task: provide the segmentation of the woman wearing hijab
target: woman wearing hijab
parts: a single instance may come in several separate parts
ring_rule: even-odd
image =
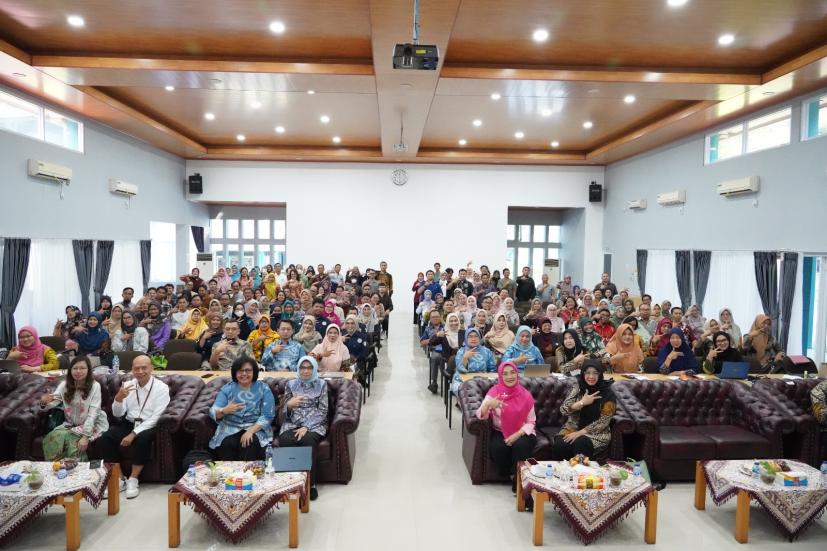
[[[282,306],[282,312],[279,319],[284,320],[290,321],[293,326],[294,332],[299,330],[301,325],[301,321],[304,316],[299,316],[295,309],[295,305],[293,301],[289,300],[285,300],[284,304]]]
[[[631,299],[627,299],[622,302],[621,306],[617,307],[612,313],[610,321],[615,328],[622,324],[624,319],[629,316],[634,314],[636,310],[633,302]]]
[[[170,338],[171,332],[170,323],[162,313],[160,304],[156,301],[150,301],[147,311],[147,316],[140,323],[148,332],[150,339],[150,352],[155,351],[163,351],[164,347]]]
[[[322,316],[327,319],[329,323],[334,324],[338,326],[342,325],[341,317],[335,312],[336,306],[335,302],[329,299],[324,302],[324,308]]]
[[[149,334],[145,328],[139,326],[132,312],[128,311],[123,314],[119,328],[111,339],[111,347],[113,352],[121,352],[130,351],[147,353],[149,349]]]
[[[669,335],[673,326],[671,318],[663,317],[657,324],[655,334],[652,336],[650,348],[650,356],[658,356],[660,350],[668,345],[669,341]]]
[[[455,356],[460,348],[464,345],[465,339],[465,333],[461,327],[461,317],[456,313],[447,314],[444,332],[444,336],[438,342],[441,346],[442,355],[445,362],[446,367],[451,366],[449,371],[453,371],[453,367],[455,364]]]
[[[434,307],[435,303],[432,297],[432,292],[429,290],[424,290],[424,291],[416,309],[416,313],[421,321],[424,315],[428,312]]]
[[[244,303],[239,302],[234,304],[231,319],[237,322],[240,330],[239,337],[242,340],[246,341],[254,326],[251,322],[250,318],[247,315]]]
[[[508,328],[506,315],[502,313],[494,315],[494,322],[490,331],[485,335],[484,340],[485,344],[494,352],[497,357],[501,357],[509,346],[513,343],[515,336],[513,332]]]
[[[582,305],[586,310],[588,316],[591,316],[597,311],[597,307],[594,303],[593,299],[593,295],[586,293],[583,298]]]
[[[264,351],[269,345],[280,338],[279,334],[272,328],[269,317],[262,315],[259,320],[257,328],[248,335],[247,341],[250,343],[255,359],[260,362]]]
[[[309,354],[322,342],[322,336],[316,329],[315,317],[311,315],[306,315],[303,319],[300,329],[293,338],[303,346],[307,354]]]
[[[772,333],[772,322],[770,318],[763,314],[759,314],[755,319],[749,332],[744,336],[743,343],[744,355],[754,357],[761,365],[765,372],[771,372],[774,368],[784,357],[784,353],[780,348]]]
[[[560,433],[553,439],[554,457],[567,460],[579,454],[593,459],[604,456],[611,439],[610,422],[616,410],[616,399],[609,382],[604,379],[600,362],[595,360],[586,360],[577,379],[577,384],[572,387],[560,410],[562,415],[568,418]]]
[[[505,315],[507,323],[510,329],[516,329],[520,324],[519,313],[515,310],[514,305],[514,300],[510,297],[506,297],[502,302],[502,308],[501,313]]]
[[[651,314],[650,318],[656,323],[660,321],[663,317],[660,305],[657,303],[653,303],[651,307]]]
[[[104,322],[110,318],[112,306],[112,301],[110,296],[106,295],[102,295],[99,302],[98,306],[96,310],[103,318]]]
[[[544,318],[538,321],[538,325],[539,329],[534,332],[532,339],[533,343],[539,350],[544,360],[542,363],[551,364],[551,360],[556,357],[556,350],[559,345],[559,334],[554,332],[553,333],[551,320]]]
[[[16,361],[19,366],[21,371],[29,373],[50,371],[59,369],[59,361],[56,352],[49,347],[41,343],[36,329],[32,326],[23,326],[18,331],[18,345],[12,348],[5,359]]]
[[[71,339],[75,328],[83,325],[83,319],[80,309],[76,306],[69,305],[65,308],[66,320],[57,319],[53,329],[53,336],[62,337],[65,339]]]
[[[719,322],[723,331],[727,332],[730,336],[732,345],[736,348],[742,348],[743,344],[743,337],[741,329],[734,321],[732,313],[729,308],[723,308],[719,313]]]
[[[263,314],[260,312],[258,304],[255,300],[250,300],[245,303],[245,312],[249,320],[248,322],[250,326],[251,331],[257,328],[260,320]]]
[[[692,333],[696,336],[702,335],[706,322],[706,318],[702,314],[700,306],[696,304],[691,306],[684,317],[683,315],[683,321],[692,329]]]
[[[491,325],[489,322],[489,316],[487,311],[483,309],[478,309],[476,314],[474,318],[472,327],[476,328],[480,333],[482,335],[486,334],[490,329]]]
[[[740,352],[732,346],[732,338],[727,332],[721,331],[716,331],[712,337],[712,342],[713,346],[705,356],[702,362],[702,368],[705,373],[718,375],[720,373],[724,362],[742,362],[743,358]]]
[[[552,326],[552,332],[557,333],[561,333],[565,330],[566,326],[566,322],[559,315],[559,310],[556,304],[551,303],[547,307],[545,316],[550,322]]]
[[[279,289],[275,274],[273,273],[269,273],[265,276],[263,285],[262,286],[265,294],[272,302],[276,299]]]
[[[207,313],[208,314],[212,313],[223,314],[224,311],[222,306],[218,299],[211,299],[209,302]],[[205,315],[201,317],[206,317]]]
[[[102,316],[96,312],[92,312],[86,319],[86,323],[85,327],[78,326],[73,329],[72,334],[72,338],[78,344],[77,355],[99,356],[109,350],[109,337],[107,332],[102,326]]]
[[[341,337],[341,329],[336,325],[331,323],[327,326],[324,337],[320,343],[309,353],[316,358],[319,363],[319,369],[323,372],[333,372],[342,370],[344,362],[349,362],[350,354]]]
[[[317,482],[317,447],[327,434],[328,424],[328,411],[329,403],[327,382],[318,377],[319,365],[313,356],[303,356],[298,363],[298,377],[289,380],[285,386],[282,410],[283,421],[278,438],[279,447],[293,447],[304,446],[312,448],[312,464],[310,482],[310,499],[314,500],[318,497]]]
[[[666,375],[673,374],[681,374],[685,372],[695,373],[698,369],[698,363],[691,349],[681,328],[672,328],[669,333],[667,345],[661,348],[657,356],[659,369],[661,373]]]
[[[588,354],[583,347],[580,341],[578,333],[572,329],[567,329],[562,333],[561,345],[557,348],[556,353],[557,363],[559,372],[567,375],[578,374],[584,361],[588,359]]]
[[[595,331],[593,319],[584,317],[579,320],[580,341],[584,349],[589,356],[594,359],[602,358],[605,354],[605,345],[603,339],[600,334]]]
[[[517,464],[531,456],[536,444],[535,428],[536,416],[534,408],[535,404],[532,394],[519,383],[518,366],[511,362],[502,362],[497,369],[498,382],[490,388],[476,413],[477,418],[483,420],[491,419],[491,431],[489,437],[489,452],[500,476],[509,478],[512,483],[512,492],[516,491],[515,473]]]
[[[606,351],[610,355],[610,364],[613,372],[618,373],[635,373],[639,372],[644,356],[640,347],[635,341],[635,336],[633,328],[628,324],[622,322],[606,346]]]
[[[702,333],[694,333],[698,336],[693,344],[693,351],[695,355],[701,358],[706,357],[710,350],[715,347],[713,340],[714,334],[721,330],[719,322],[714,319],[709,319],[704,325]]]
[[[342,332],[342,340],[348,350],[350,356],[349,361],[350,365],[354,366],[353,370],[357,379],[361,382],[365,382],[366,367],[366,363],[370,350],[367,334],[363,332],[360,328],[355,315],[351,315],[346,317],[344,326]]]
[[[502,362],[509,362],[515,365],[521,373],[524,369],[527,364],[543,364],[545,360],[539,348],[532,343],[532,330],[527,326],[523,325],[518,328],[516,332],[514,341],[506,350],[502,357]]]
[[[358,305],[357,310],[356,321],[368,335],[373,334],[377,323],[376,317],[373,308],[369,303]]]
[[[219,291],[221,293],[226,293],[230,291],[232,284],[232,280],[227,273],[225,268],[220,267],[214,277],[217,282]],[[197,290],[197,285],[192,288]]]
[[[194,309],[190,311],[187,321],[177,332],[176,339],[182,339],[197,340],[200,335],[207,329],[207,325],[199,309]],[[220,312],[215,312],[211,311],[210,314],[220,315]]]
[[[419,307],[427,284],[424,273],[419,272],[415,281],[412,286],[411,291],[413,292],[414,314],[414,319],[413,321],[414,325],[420,325],[421,313]],[[360,281],[353,285],[361,285]],[[348,281],[350,278],[350,274],[348,274]]]
[[[455,359],[455,371],[451,386],[451,392],[457,394],[458,390],[462,383],[461,374],[467,373],[488,372],[494,372],[496,369],[496,364],[493,353],[487,348],[481,345],[482,339],[480,331],[475,328],[470,328],[465,331],[465,341],[463,346],[457,351]]]
[[[538,298],[533,298],[530,303],[530,308],[524,317],[524,322],[529,323],[534,326],[538,325],[540,320],[545,317],[545,315],[542,309],[542,301]]]
[[[103,324],[109,334],[111,341],[115,334],[120,328],[122,317],[124,310],[123,306],[120,304],[116,304],[111,308],[109,319],[105,320]]]
[[[253,288],[253,280],[250,276],[247,267],[242,267],[240,270],[238,279],[237,279],[242,289],[249,288]]]
[[[478,310],[477,301],[475,297],[472,295],[467,297],[466,302],[466,306],[465,310],[461,314],[461,320],[463,328],[468,328],[474,326],[474,320],[477,314]]]

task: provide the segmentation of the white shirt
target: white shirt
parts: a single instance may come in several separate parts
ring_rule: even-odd
[[[279,287],[283,287],[287,282],[287,274],[283,271],[279,274],[275,274],[275,272],[271,272],[276,276],[276,282],[278,283]]]
[[[137,391],[131,392],[122,402],[112,401],[112,412],[114,416],[119,418],[125,415],[128,421],[133,422],[140,417],[143,421],[132,430],[136,434],[155,427],[161,414],[165,411],[170,401],[169,388],[165,383],[152,376],[144,387],[140,387],[134,379],[126,382],[125,387],[137,387]]]

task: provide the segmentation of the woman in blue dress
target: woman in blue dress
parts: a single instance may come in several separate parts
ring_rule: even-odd
[[[527,364],[544,364],[545,361],[541,352],[538,347],[533,344],[532,339],[532,330],[527,326],[523,325],[518,328],[516,332],[516,337],[514,341],[506,350],[502,357],[502,362],[509,361],[513,362],[518,368],[521,374]]]
[[[209,414],[218,424],[215,434],[210,441],[209,446],[217,460],[238,461],[264,460],[265,456],[265,449],[272,439],[272,423],[275,416],[275,402],[271,389],[263,382],[258,380],[259,367],[255,360],[249,357],[239,357],[230,368],[232,381],[224,385],[219,392]]]
[[[486,372],[497,372],[494,356],[491,350],[481,345],[482,338],[478,329],[474,328],[468,328],[465,333],[465,344],[457,351],[455,362],[456,368],[451,387],[452,393],[456,394],[462,382],[461,378],[461,374],[467,373]]]

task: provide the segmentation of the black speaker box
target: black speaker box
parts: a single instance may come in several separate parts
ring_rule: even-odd
[[[589,202],[597,203],[602,202],[602,185],[595,183],[597,182],[592,182],[589,186]]]
[[[189,176],[188,180],[189,194],[203,194],[203,187],[202,176],[198,173]]]

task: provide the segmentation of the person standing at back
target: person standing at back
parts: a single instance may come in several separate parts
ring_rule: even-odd
[[[387,294],[392,296],[393,292],[393,277],[387,270],[387,261],[381,261],[379,266],[380,270],[376,277],[380,284],[384,283],[387,288]]]
[[[605,296],[605,290],[610,288],[612,297],[618,293],[617,288],[615,284],[610,281],[610,274],[607,272],[603,272],[601,278],[601,282],[595,285],[594,289],[595,291],[599,290],[603,291]]]
[[[536,295],[536,286],[534,280],[530,274],[530,268],[527,266],[522,268],[522,274],[516,279],[516,299],[518,303],[525,303],[531,301]]]

